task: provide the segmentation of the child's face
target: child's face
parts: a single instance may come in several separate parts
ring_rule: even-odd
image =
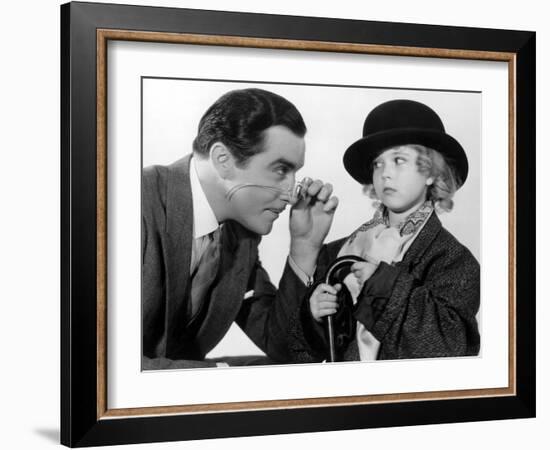
[[[426,200],[427,186],[427,176],[419,172],[417,165],[418,152],[413,148],[406,145],[393,147],[385,151],[376,158],[373,163],[373,185],[378,199],[390,210],[396,213],[404,212],[409,210],[422,203]]]

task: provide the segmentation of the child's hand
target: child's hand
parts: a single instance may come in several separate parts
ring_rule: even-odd
[[[393,227],[375,227],[380,231],[374,238],[367,254],[374,259],[385,262],[389,264],[394,260],[401,250],[404,244],[410,239],[412,235],[401,236],[398,230]]]
[[[341,284],[337,284],[333,286],[323,283],[317,286],[314,291],[309,300],[310,308],[312,315],[317,322],[321,322],[323,317],[336,313],[338,306],[337,298],[336,295],[341,288]]]
[[[361,287],[368,279],[369,279],[376,269],[377,269],[378,265],[371,262],[356,262],[351,266],[351,270]]]

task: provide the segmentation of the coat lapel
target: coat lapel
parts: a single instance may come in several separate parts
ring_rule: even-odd
[[[404,255],[402,262],[409,265],[416,266],[423,255],[437,236],[442,228],[441,222],[434,211],[420,232]]]
[[[165,317],[167,334],[166,351],[167,356],[178,353],[182,344],[182,337],[185,332],[185,321],[187,309],[186,296],[192,247],[193,225],[193,206],[189,176],[189,166],[191,155],[177,161],[169,166],[167,183],[166,204],[166,229],[165,238],[167,242],[165,246],[166,276],[166,293],[167,299]]]
[[[221,240],[221,251],[220,266],[216,284],[209,299],[205,305],[206,310],[204,319],[193,337],[187,326],[187,307],[190,275],[189,270],[191,259],[193,232],[193,206],[189,173],[190,155],[169,166],[166,199],[166,231],[165,235],[166,287],[167,297],[165,317],[166,325],[166,356],[180,357],[188,353],[194,357],[202,357],[218,343],[226,333],[240,310],[247,285],[248,276],[257,254],[256,241],[250,237],[249,233],[233,222],[229,222],[224,225]]]

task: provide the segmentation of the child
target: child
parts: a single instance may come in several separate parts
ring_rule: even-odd
[[[366,117],[362,138],[349,147],[344,156],[344,166],[353,178],[365,186],[366,191],[381,203],[373,219],[362,225],[349,237],[324,245],[317,262],[316,281],[306,297],[291,329],[292,336],[291,351],[297,363],[327,360],[328,348],[324,318],[335,313],[342,315],[344,306],[342,296],[351,296],[354,306],[348,313],[353,330],[335,330],[340,348],[338,360],[363,360],[462,356],[478,354],[480,343],[476,317],[479,306],[480,273],[478,263],[471,253],[443,228],[435,212],[452,210],[452,195],[466,181],[468,170],[467,158],[460,144],[446,132],[438,115],[424,104],[408,100],[394,100],[379,105]],[[322,278],[333,260],[344,255],[354,255],[363,258],[365,262],[356,262],[342,284],[329,285]]]

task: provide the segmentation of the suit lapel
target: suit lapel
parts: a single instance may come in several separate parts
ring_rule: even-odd
[[[193,232],[193,206],[189,173],[190,155],[169,166],[166,199],[166,223],[165,244],[167,306],[165,315],[167,335],[166,344],[166,355],[182,355],[189,349],[195,357],[202,357],[215,346],[227,332],[241,307],[245,291],[248,274],[257,254],[257,247],[254,239],[250,239],[246,231],[232,221],[224,225],[221,240],[221,250],[220,265],[217,282],[207,302],[204,306],[207,310],[203,320],[194,336],[190,334],[186,324],[190,276],[189,270],[191,259]]]
[[[165,246],[166,276],[166,292],[167,298],[166,315],[167,344],[166,355],[178,353],[183,341],[182,337],[185,332],[185,321],[187,309],[187,298],[186,294],[189,277],[189,270],[191,258],[193,231],[193,206],[189,176],[189,164],[191,156],[187,156],[169,166],[167,183],[166,204],[166,231],[165,238],[167,242]]]

